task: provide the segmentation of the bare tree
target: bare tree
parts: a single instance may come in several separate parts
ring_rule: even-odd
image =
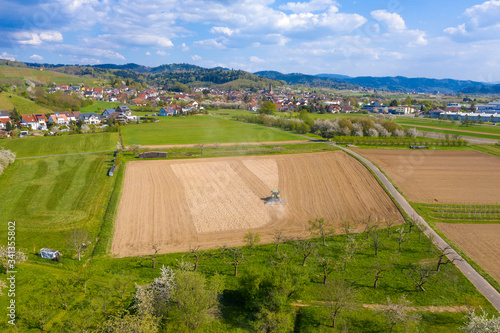
[[[369,240],[370,234],[371,231],[376,229],[379,227],[379,223],[375,221],[372,220],[372,216],[371,213],[365,221],[364,220],[365,228],[366,236],[366,240]]]
[[[226,252],[228,252],[229,248],[227,244],[226,243],[222,243],[219,247],[220,250],[223,258],[223,260],[225,260]]]
[[[309,240],[305,239],[299,239],[294,242],[294,247],[297,253],[302,256],[302,266],[306,266],[306,260],[313,254],[315,250],[316,244]]]
[[[328,237],[334,234],[334,230],[333,225],[330,221],[325,221],[325,219],[323,218],[317,218],[314,220],[309,220],[309,231],[314,235],[318,236],[322,238],[322,245],[326,247],[326,237]]]
[[[408,239],[405,234],[404,227],[400,227],[402,228],[397,229],[397,239],[399,247],[398,246],[398,251],[401,252],[402,250],[402,243],[408,241]]]
[[[395,225],[395,221],[392,219],[385,219],[383,222],[384,226],[386,227],[387,233],[387,237],[391,236],[390,235],[391,227]]]
[[[410,269],[408,270],[408,274],[414,283],[415,286],[418,291],[425,291],[423,286],[433,277],[439,273],[428,265],[421,264],[419,265],[410,265]]]
[[[416,226],[418,226],[418,218],[415,216],[411,217],[410,216],[407,220],[406,218],[406,223],[408,224],[409,228],[409,233],[412,233],[412,228]]]
[[[356,291],[353,286],[349,284],[342,279],[335,279],[327,282],[324,289],[324,293],[326,297],[327,311],[328,309],[329,316],[332,321],[332,328],[335,328],[337,319],[341,313],[347,310],[352,309],[354,305],[354,301],[357,295]]]
[[[442,265],[446,265],[446,264],[455,262],[456,261],[463,260],[459,257],[453,258],[454,259],[449,259],[449,255],[450,257],[455,252],[451,246],[447,246],[441,251],[437,248],[431,251],[431,252],[437,256],[438,260],[436,271],[439,272]]]
[[[193,271],[197,271],[197,268],[199,264],[199,261],[202,260],[206,252],[207,251],[204,251],[200,250],[200,246],[197,246],[189,249],[190,255],[193,259],[194,268]]]
[[[353,220],[348,219],[348,220],[341,221],[341,227],[346,235],[348,235],[353,231],[356,229],[357,225]]]
[[[375,252],[375,256],[379,255],[378,254],[378,251],[382,245],[384,240],[382,237],[380,230],[374,230],[371,234],[371,242],[374,248]]]
[[[76,229],[71,230],[68,236],[67,237],[67,241],[68,247],[72,250],[76,252],[79,262],[81,259],[81,257],[87,247],[90,240],[90,235],[86,230],[82,229],[78,229],[74,228]]]
[[[392,333],[395,326],[401,324],[407,326],[411,325],[410,324],[419,320],[419,316],[417,314],[409,312],[410,301],[407,300],[405,295],[404,295],[396,302],[391,301],[389,297],[387,297],[387,301],[386,303],[380,312],[383,317],[389,322],[390,328],[390,333]]]
[[[279,252],[279,248],[280,244],[286,240],[286,238],[282,229],[276,229],[273,236],[276,247],[276,253],[279,257],[280,256]]]
[[[322,268],[322,270],[323,284],[326,284],[328,276],[334,271],[336,270],[336,264],[332,259],[323,257],[318,260],[318,266]]]
[[[244,254],[240,248],[234,248],[230,249],[229,253],[231,257],[231,261],[225,261],[229,264],[233,265],[234,269],[234,276],[237,276],[238,272],[238,266],[241,264],[246,262],[244,258]]]
[[[139,151],[141,147],[141,145],[139,144],[134,144],[130,146],[129,145],[129,149],[134,155],[138,155],[137,154]]]
[[[204,144],[198,144],[194,146],[196,147],[195,148],[199,149],[200,153],[200,155],[202,155],[204,150],[206,147],[206,145]]]
[[[253,251],[255,244],[256,244],[260,243],[261,239],[259,233],[255,233],[248,231],[244,236],[243,241],[249,246],[251,251],[250,255],[253,256]]]
[[[152,267],[154,270],[156,261],[156,256],[160,250],[159,244],[157,243],[153,243],[152,245],[153,255],[151,259],[152,261]]]

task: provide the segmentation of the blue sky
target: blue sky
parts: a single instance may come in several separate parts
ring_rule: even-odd
[[[354,1],[328,0],[293,1],[273,0],[153,0],[146,1],[118,0],[25,0],[21,1],[0,0],[0,58],[31,62],[39,62],[70,64],[135,63],[151,66],[175,63],[189,63],[209,68],[219,66],[249,71],[276,70],[285,73],[299,72],[309,74],[332,73],[356,76],[397,76],[465,79],[486,82],[500,81],[500,0],[483,1],[449,0],[430,1],[426,0],[358,0]]]

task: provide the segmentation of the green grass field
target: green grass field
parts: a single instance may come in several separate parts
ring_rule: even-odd
[[[103,111],[106,109],[114,109],[118,106],[123,104],[124,103],[114,102],[95,101],[92,105],[80,108],[80,112],[85,113],[99,113],[99,111]]]
[[[118,133],[109,133],[104,133],[54,136],[5,139],[0,140],[0,146],[15,152],[18,158],[26,157],[52,155],[99,151],[114,150],[118,141]]]
[[[16,240],[19,247],[29,249],[46,247],[64,250],[66,233],[72,228],[87,228],[95,238],[99,229],[111,190],[115,179],[106,175],[111,164],[112,154],[92,154],[87,155],[68,156],[19,160],[9,167],[0,178],[0,200],[2,207],[0,214],[1,225],[6,225],[7,221],[15,221],[17,236]],[[6,239],[7,227],[0,229],[0,237]]]
[[[41,106],[30,100],[12,93],[2,92],[0,95],[0,110],[11,111],[16,108],[19,113],[23,115],[26,114],[33,114],[42,113],[40,114],[52,113],[53,111],[45,107]]]
[[[81,83],[90,84],[97,82],[97,80],[75,76],[65,74],[52,71],[45,69],[42,71],[35,69],[23,68],[7,66],[0,66],[0,79],[16,79],[18,80],[31,79],[49,84],[53,82],[57,84],[77,85]]]
[[[160,121],[156,123],[133,124],[122,127],[124,141],[126,145],[136,144],[147,145],[188,144],[205,143],[232,143],[278,141],[304,140],[304,138],[293,134],[270,128],[226,120],[210,116],[192,116],[188,117],[157,117]]]

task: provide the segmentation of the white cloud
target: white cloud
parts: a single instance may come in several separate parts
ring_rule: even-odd
[[[284,5],[278,7],[283,10],[287,10],[291,11],[295,13],[305,13],[319,11],[329,8],[331,6],[335,6],[337,2],[330,0],[312,0],[308,2],[289,2]]]
[[[251,56],[250,58],[250,62],[255,63],[261,63],[265,62],[265,60],[260,58],[256,56]]]
[[[238,29],[233,29],[226,27],[213,27],[210,31],[211,33],[218,34],[223,34],[229,36],[233,35],[233,34],[238,32]]]
[[[168,54],[165,52],[165,51],[159,50],[155,53],[161,56],[164,56]]]
[[[202,57],[198,55],[194,55],[190,58],[194,61],[198,61],[202,59]]]
[[[473,6],[465,10],[463,16],[468,18],[467,22],[461,24],[456,27],[449,27],[444,29],[444,33],[457,41],[463,42],[483,40],[495,40],[500,39],[500,0],[493,0],[491,1],[487,1],[481,4]]]
[[[189,47],[184,43],[182,43],[181,47],[182,51],[187,52],[185,51],[189,51]]]
[[[13,55],[6,52],[2,52],[0,55],[0,59],[5,60],[15,61],[17,57],[17,55]]]
[[[12,33],[12,37],[17,40],[19,44],[24,45],[29,45],[36,46],[40,45],[44,42],[63,42],[63,37],[61,33],[56,31],[43,31],[39,33],[38,32],[24,31]]]
[[[32,54],[34,55],[30,56],[30,59],[37,61],[41,61],[45,59],[41,56],[36,54]]]
[[[87,65],[91,65],[98,64],[102,63],[100,59],[91,58],[87,58],[85,57],[77,60],[77,63]]]
[[[146,56],[150,56],[151,54],[149,51],[145,53]]]
[[[197,41],[193,43],[196,46],[211,49],[222,49],[226,48],[224,44],[221,43],[214,39],[207,39],[209,40],[205,40]]]
[[[389,31],[400,30],[406,30],[406,25],[403,19],[399,14],[395,13],[390,13],[386,10],[376,10],[371,12],[371,16],[376,20],[380,22],[384,22],[387,26]]]
[[[65,44],[58,44],[45,47],[46,50],[55,52],[59,52],[64,55],[82,56],[85,59],[101,58],[121,60],[125,60],[125,57],[119,53],[115,52],[115,51],[98,48],[82,47],[73,45]],[[94,58],[88,58],[89,56]]]

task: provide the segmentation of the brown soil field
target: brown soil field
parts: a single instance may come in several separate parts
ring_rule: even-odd
[[[500,204],[500,178],[498,174],[500,167],[500,158],[490,155],[474,151],[430,150],[400,150],[378,149],[354,149],[359,153],[366,157],[382,169],[407,197],[410,201],[424,203],[439,203],[462,204]]]
[[[469,257],[488,273],[493,278],[500,283],[500,224],[462,224],[440,223],[436,223],[437,228],[441,231]]]
[[[353,158],[341,151],[292,155],[173,160],[134,161],[127,164],[123,192],[119,207],[111,253],[117,256],[132,256],[150,254],[152,245],[158,243],[162,253],[187,251],[191,245],[203,248],[213,248],[225,243],[229,246],[242,245],[243,236],[249,229],[260,234],[263,242],[271,242],[273,233],[280,228],[290,237],[300,237],[308,235],[308,220],[320,217],[332,221],[340,232],[339,222],[349,219],[360,222],[370,217],[378,220],[393,219],[399,222],[404,221],[397,208],[368,170]],[[273,189],[279,189],[285,204],[266,204],[265,200]]]

